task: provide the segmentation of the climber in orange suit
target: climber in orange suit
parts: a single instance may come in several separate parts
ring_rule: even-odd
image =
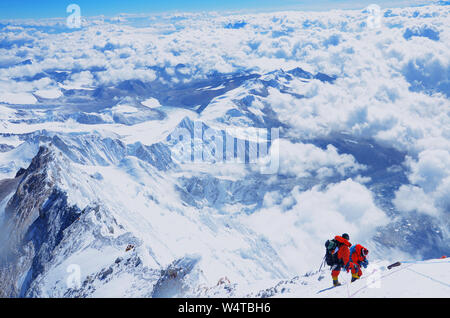
[[[351,270],[352,274],[352,279],[351,281],[353,282],[358,279],[362,276],[362,272],[361,267],[362,267],[366,268],[368,265],[368,261],[367,256],[369,251],[366,248],[359,244],[356,245],[351,247],[350,250],[350,260],[349,260],[352,264]]]
[[[349,236],[346,232],[341,236],[336,236],[335,239],[338,243],[338,246],[334,252],[334,254],[337,253],[337,260],[336,264],[332,266],[332,273],[331,273],[333,281],[333,285],[336,286],[342,285],[338,282],[338,277],[342,268],[346,268],[347,272],[352,268],[352,263],[350,259],[350,250],[349,248],[353,245],[349,241]]]

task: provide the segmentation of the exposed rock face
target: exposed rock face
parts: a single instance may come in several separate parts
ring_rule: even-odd
[[[6,152],[11,150],[15,148],[14,147],[10,145],[4,144],[0,144],[0,152]]]
[[[20,293],[20,287],[17,283],[18,278],[24,273],[31,263],[35,253],[30,245],[21,243],[26,240],[25,237],[31,226],[39,217],[39,208],[49,195],[51,186],[47,179],[47,172],[46,165],[51,159],[51,154],[49,150],[42,147],[39,152],[23,175],[22,180],[18,186],[13,196],[9,201],[5,209],[5,221],[2,228],[0,240],[3,243],[1,248],[0,287],[0,295],[4,297],[18,296]],[[17,249],[18,245],[22,248]]]
[[[44,265],[52,256],[52,252],[62,238],[62,233],[77,217],[80,213],[79,208],[67,205],[67,195],[56,187],[56,180],[61,172],[60,166],[55,169],[55,153],[51,148],[41,147],[38,153],[24,173],[20,176],[21,180],[14,194],[7,204],[5,210],[5,220],[2,228],[0,241],[4,243],[1,248],[0,279],[0,296],[7,297],[15,297],[23,295],[26,291],[30,283],[42,269]]]
[[[40,273],[44,271],[47,263],[52,259],[54,250],[62,240],[64,234],[64,230],[72,224],[82,213],[78,207],[68,205],[67,200],[67,194],[53,187],[53,190],[39,211],[39,216],[31,225],[25,235],[23,244],[30,247],[34,254],[31,266],[22,285],[21,292],[22,297],[28,289],[29,285]]]
[[[17,188],[18,183],[19,183],[21,178],[19,177],[17,177],[13,179],[8,179],[0,180],[0,202],[2,201]]]
[[[123,227],[100,202],[79,206],[70,202],[68,191],[64,186],[66,178],[71,181],[69,186],[75,188],[79,186],[73,178],[74,170],[72,157],[77,148],[67,148],[68,156],[61,147],[62,138],[60,143],[41,146],[27,169],[21,169],[14,179],[0,180],[0,202],[9,198],[6,205],[3,220],[0,225],[0,297],[90,297],[113,280],[121,280],[121,276],[132,277],[133,287],[140,286],[140,296],[151,297],[154,284],[162,280],[164,276],[159,268],[147,268],[136,250],[142,243],[129,232],[125,232]],[[105,266],[83,278],[80,286],[76,288],[67,286],[65,282],[50,283],[50,289],[44,287],[49,272],[70,257],[84,249],[100,250],[109,247],[121,251],[124,255],[111,262],[105,262]],[[142,147],[132,154],[149,156],[143,159],[152,160],[151,149],[146,150]],[[128,296],[136,296],[136,290],[132,290]],[[91,156],[99,158],[93,151]],[[92,198],[97,198],[96,194],[92,194]],[[125,249],[126,245],[134,248]],[[86,179],[92,179],[87,174]],[[92,261],[97,264],[97,258]]]
[[[193,256],[191,257],[186,257],[175,261],[171,264],[165,269],[161,271],[159,279],[155,285],[152,293],[152,297],[156,298],[179,297],[186,293],[190,290],[190,285],[188,281],[190,274],[197,274],[192,272],[200,259],[197,257]]]

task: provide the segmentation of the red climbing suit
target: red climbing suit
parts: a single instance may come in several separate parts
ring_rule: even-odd
[[[352,244],[347,240],[340,236],[336,236],[335,239],[337,241],[341,244],[338,249],[337,253],[337,257],[339,261],[339,264],[333,267],[332,274],[332,276],[333,280],[337,280],[337,278],[339,274],[342,267],[349,263],[350,259],[350,252],[349,248]]]
[[[353,266],[351,266],[352,277],[358,278],[362,276],[361,265],[362,262],[366,261],[366,257],[368,253],[368,251],[366,248],[359,244],[357,244],[354,248],[354,250],[352,247],[352,253],[350,256],[350,260],[353,264]]]

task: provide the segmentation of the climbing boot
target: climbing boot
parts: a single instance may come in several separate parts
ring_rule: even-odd
[[[340,286],[341,284],[338,280],[338,278],[337,277],[333,277],[333,286]]]

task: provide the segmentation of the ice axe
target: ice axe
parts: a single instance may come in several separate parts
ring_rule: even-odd
[[[393,268],[393,267],[397,267],[401,265],[401,263],[400,262],[396,262],[392,264],[388,266],[387,265],[387,269],[389,269],[389,270]]]

